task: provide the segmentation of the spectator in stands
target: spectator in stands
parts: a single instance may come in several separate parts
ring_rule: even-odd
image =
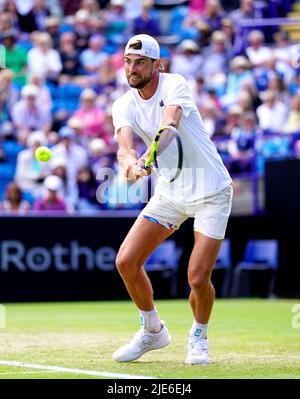
[[[221,0],[221,5],[222,3],[223,9],[227,12],[237,9],[239,9],[238,8],[240,4],[240,0]]]
[[[43,76],[37,74],[33,74],[29,76],[28,83],[30,85],[31,85],[35,86],[38,90],[38,95],[37,93],[39,103],[43,104],[44,110],[48,109],[50,113],[51,112],[52,106],[52,98],[49,90],[46,84],[45,85],[45,80]]]
[[[283,31],[279,31],[274,35],[275,43],[273,49],[273,56],[275,57],[277,70],[283,75],[284,80],[287,84],[291,82],[295,75],[295,71],[291,64],[291,61],[293,57],[293,51],[295,51],[295,47],[292,46],[289,39],[288,33]]]
[[[241,107],[238,105],[233,105],[227,111],[225,124],[222,130],[222,134],[225,135],[230,136],[236,132],[239,129],[242,115],[243,111]]]
[[[90,16],[94,16],[98,18],[100,13],[99,2],[96,0],[82,0],[80,4],[80,8],[81,10],[85,10],[88,12]]]
[[[13,30],[14,26],[13,22],[13,18],[11,14],[12,13],[6,12],[2,13],[0,13],[0,34],[2,34],[5,32],[7,32]]]
[[[90,14],[89,13],[86,9],[81,9],[76,12],[75,17],[74,27],[74,31],[76,38],[75,42],[77,47],[77,48],[80,52],[88,47],[88,41],[90,36],[89,23]]]
[[[59,140],[58,133],[55,131],[51,131],[47,134],[47,138],[49,147],[51,147],[57,144],[58,144]]]
[[[112,103],[106,108],[104,118],[103,129],[107,138],[106,142],[108,146],[108,151],[112,151],[113,152],[117,151],[117,147],[116,142],[114,139],[115,130],[114,129],[112,117],[112,113],[111,106],[112,108]]]
[[[240,55],[238,54],[243,54],[247,45],[247,37],[252,28],[248,27],[238,28],[239,24],[239,21],[243,21],[244,19],[248,19],[252,20],[258,18],[263,18],[263,14],[261,8],[256,6],[254,0],[241,0],[240,4],[240,8],[229,13],[229,18],[232,19],[237,31],[235,36],[235,40],[234,44],[235,54]]]
[[[98,76],[93,86],[97,94],[101,94],[104,93],[105,97],[105,102],[107,102],[108,93],[116,88],[116,72],[112,57],[108,56],[104,61],[100,67],[98,72]]]
[[[298,95],[294,95],[290,100],[290,105],[291,103],[290,109],[287,116],[287,119],[283,127],[283,132],[286,133],[299,133],[300,131],[300,96]]]
[[[47,5],[45,0],[34,0],[34,5],[32,11],[32,12],[34,16],[36,26],[36,30],[43,31],[46,29],[46,22],[50,14],[50,11]]]
[[[251,94],[250,94],[248,90],[242,89],[238,95],[236,104],[241,107],[243,113],[251,111],[253,111],[253,98]]]
[[[96,196],[98,185],[92,170],[89,166],[83,168],[78,171],[77,179],[78,191],[78,200],[76,206],[77,209],[81,211],[84,210],[95,210],[99,209],[99,205]]]
[[[104,112],[96,105],[97,95],[95,91],[89,88],[82,91],[80,98],[81,106],[72,116],[80,120],[82,124],[82,128],[81,132],[82,138],[88,139],[94,137],[102,137],[105,141],[109,142],[109,138],[107,138],[103,129],[104,117]]]
[[[254,73],[257,77],[262,68],[267,66],[269,60],[272,55],[272,50],[264,44],[265,38],[264,40],[264,35],[261,31],[257,30],[252,30],[248,35],[248,39],[249,45],[245,51],[248,58],[250,62],[252,67],[254,68]]]
[[[5,198],[3,202],[0,202],[0,212],[11,213],[15,213],[22,214],[27,213],[30,209],[30,203],[22,198],[22,192],[19,186],[14,182],[11,182],[7,187],[5,193]]]
[[[5,4],[4,10],[1,10],[0,17],[1,19],[1,15],[8,15],[10,20],[9,23],[11,27],[8,29],[13,29],[17,35],[20,31],[20,28],[19,17],[16,6],[16,1],[14,0],[4,0]],[[1,28],[0,30],[1,32]]]
[[[36,200],[33,205],[33,210],[40,211],[60,211],[67,212],[67,205],[63,198],[61,198],[60,190],[62,189],[62,183],[61,179],[57,176],[53,175],[46,176],[44,183],[44,188],[46,189],[46,193],[43,197]]]
[[[280,133],[284,126],[286,120],[287,112],[287,107],[282,103],[276,100],[276,92],[270,90],[261,93],[261,97],[263,104],[258,107],[256,111],[259,123],[259,127],[264,130],[267,130]]]
[[[8,69],[0,70],[0,122],[6,121],[11,119],[11,113],[14,105],[17,101],[18,97],[18,93],[17,89],[13,86],[12,82],[14,75],[12,71]]]
[[[178,48],[177,54],[174,55],[171,62],[171,68],[170,66],[171,73],[177,73],[182,75],[188,80],[194,81],[195,77],[200,73],[202,65],[202,58],[199,52],[200,50],[198,44],[194,40],[188,39],[184,39],[180,44]]]
[[[269,75],[267,90],[272,90],[276,92],[276,97],[277,101],[281,102],[287,106],[289,106],[290,99],[290,95],[287,90],[286,86],[282,77],[277,74],[271,73]]]
[[[38,74],[44,76],[46,79],[55,80],[59,77],[58,76],[62,69],[62,65],[60,57],[58,51],[52,48],[52,40],[49,34],[44,32],[38,34],[36,39],[36,43],[33,48],[29,50],[28,55],[28,66],[30,74]]]
[[[125,2],[126,11],[125,9],[127,20],[131,23],[134,19],[135,18],[141,14],[142,8],[142,1],[140,0],[130,0],[132,1]]]
[[[200,108],[202,104],[204,104],[209,98],[209,96],[206,90],[203,76],[200,73],[195,79],[195,80],[190,82],[190,86],[192,93],[193,97],[198,108]]]
[[[74,208],[78,198],[77,179],[77,175],[79,170],[84,167],[88,165],[88,159],[87,150],[83,147],[75,142],[75,135],[73,130],[67,126],[60,128],[59,132],[60,142],[52,148],[52,159],[51,164],[57,160],[57,158],[64,160],[67,166],[67,189],[68,197],[67,195],[68,205],[72,208]]]
[[[38,95],[39,91],[37,87],[32,85],[27,85],[22,88],[21,95],[22,96],[21,100],[14,105],[12,109],[12,119],[15,126],[18,132],[18,138],[19,142],[24,143],[26,142],[26,139],[29,133],[34,130],[41,130],[46,133],[50,130],[51,126],[51,116],[49,110],[42,105],[44,104],[40,104],[38,100]]]
[[[59,52],[62,64],[62,69],[61,73],[68,76],[73,77],[78,75],[80,66],[79,57],[79,51],[75,45],[75,40],[76,38],[74,32],[65,32],[61,34],[59,44]]]
[[[259,68],[259,73],[257,73],[257,68],[256,71],[256,87],[259,92],[266,91],[268,88],[269,80],[275,76],[277,76],[281,78],[283,78],[283,74],[277,69],[277,62],[275,57],[272,53],[263,67]]]
[[[206,4],[206,0],[190,0],[189,3],[188,8],[189,6],[189,13],[194,13],[200,15],[202,15],[205,9]]]
[[[229,18],[226,17],[221,20],[221,30],[225,36],[225,42],[231,47],[233,47],[235,40],[235,32],[234,25],[233,21]]]
[[[64,16],[73,16],[80,7],[81,0],[60,0],[61,8],[62,6],[62,11]]]
[[[3,44],[5,47],[5,60],[6,68],[14,72],[14,77],[13,81],[18,85],[23,86],[25,83],[26,78],[27,56],[26,51],[20,46],[16,44],[16,40],[15,35],[12,31],[4,32],[3,39]]]
[[[215,31],[212,35],[212,41],[211,45],[204,49],[202,53],[203,59],[202,69],[202,73],[206,82],[210,82],[210,85],[217,87],[219,86],[224,87],[229,66],[229,62],[231,57],[231,50],[226,44],[226,38],[223,32],[219,31]]]
[[[232,11],[229,15],[232,20],[233,20],[235,24],[244,19],[251,19],[260,18],[262,17],[262,13],[256,8],[253,0],[241,0],[239,9]]]
[[[223,12],[221,4],[219,0],[206,0],[206,3],[204,12],[202,17],[204,22],[206,23],[210,26],[211,30],[211,31],[220,30],[221,28],[221,21],[224,16],[224,12]]]
[[[220,118],[222,114],[223,116],[223,109],[220,100],[214,87],[207,84],[206,87],[206,91],[208,95],[208,99],[213,102],[218,115],[219,115]]]
[[[55,175],[61,178],[62,182],[63,182],[63,186],[66,186],[67,182],[67,159],[66,161],[65,157],[61,157],[61,158],[57,156],[52,160],[51,161],[51,174]]]
[[[65,158],[61,157],[54,157],[56,158],[51,161],[51,172],[50,174],[57,176],[61,179],[62,183],[62,187],[60,191],[61,194],[67,203],[71,201],[68,200],[69,197],[68,188],[67,165],[67,162]]]
[[[158,17],[153,9],[153,0],[143,0],[142,10],[140,15],[135,18],[133,22],[133,26],[132,30],[134,35],[145,33],[154,36],[159,36],[160,32]]]
[[[96,138],[91,140],[88,147],[89,155],[89,163],[93,172],[97,179],[97,175],[99,171],[104,168],[114,169],[114,164],[116,160],[116,152],[110,152],[108,147],[104,140]]]
[[[253,157],[255,153],[255,141],[257,133],[256,117],[254,112],[247,112],[241,115],[241,124],[239,128],[234,130],[231,135],[231,139],[228,146],[228,151],[232,160],[230,169],[232,173],[251,172],[253,165]]]
[[[113,44],[118,45],[126,42],[130,34],[130,24],[126,14],[126,0],[111,0],[109,12],[107,14],[107,22],[106,33],[107,37]]]
[[[106,26],[107,22],[106,19],[106,15],[104,11],[100,11],[99,16],[95,16],[93,13],[89,19],[89,31],[91,35],[96,34],[100,34],[105,37],[106,30]],[[109,49],[112,51],[116,48],[114,46]]]
[[[24,1],[8,0],[7,3],[6,9],[9,13],[11,17],[14,22],[14,28],[18,27],[17,28],[18,32],[26,33],[30,33],[38,30],[34,13],[33,14],[34,1]]]
[[[237,56],[232,59],[230,66],[230,71],[227,78],[226,86],[224,95],[221,97],[221,101],[224,108],[226,108],[236,103],[238,95],[242,88],[245,83],[248,82],[254,86],[254,81],[253,76],[250,70],[250,66],[249,62],[246,57],[241,56]]]
[[[60,38],[60,34],[59,27],[60,27],[59,20],[57,17],[53,16],[49,16],[45,21],[45,29],[47,33],[51,36],[53,43],[53,45],[54,49],[58,49],[59,45]]]
[[[90,37],[88,44],[89,48],[83,51],[80,56],[80,61],[84,74],[91,74],[95,75],[107,57],[107,54],[102,50],[105,43],[104,39],[100,34],[95,34]]]
[[[203,103],[203,104],[200,109],[201,114],[205,128],[206,131],[209,135],[211,137],[214,135],[217,129],[218,120],[218,116],[217,111],[215,107],[215,104],[210,100],[206,101],[208,102]]]
[[[231,171],[231,164],[232,160],[231,156],[229,152],[229,144],[231,140],[232,135],[235,135],[238,130],[239,130],[242,116],[242,111],[241,107],[237,105],[232,105],[228,110],[226,114],[226,118],[222,120],[221,118],[215,129],[215,133],[213,137],[214,142],[217,149],[226,167]]]
[[[72,130],[74,133],[74,142],[84,147],[85,147],[86,143],[86,139],[81,135],[83,125],[81,120],[79,118],[72,116],[74,117],[69,118],[67,122],[67,126],[72,129]]]
[[[46,137],[44,133],[39,131],[34,131],[28,135],[27,142],[27,146],[28,148],[20,152],[17,158],[16,172],[15,176],[15,180],[18,185],[23,192],[27,199],[31,202],[39,194],[41,187],[43,181],[50,171],[49,163],[42,163],[36,160],[34,153],[37,147],[42,145],[46,145],[47,141]]]

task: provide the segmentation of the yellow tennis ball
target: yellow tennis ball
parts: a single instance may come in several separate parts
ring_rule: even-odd
[[[44,146],[39,146],[35,151],[35,156],[38,161],[43,162],[47,162],[50,160],[52,153],[51,155],[51,151],[48,147]]]

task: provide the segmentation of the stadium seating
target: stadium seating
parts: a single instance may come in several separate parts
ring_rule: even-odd
[[[4,195],[7,185],[13,180],[15,171],[15,166],[8,163],[0,163],[0,200],[2,200],[4,199]]]
[[[277,240],[251,240],[247,242],[243,261],[238,263],[235,268],[233,274],[233,280],[231,292],[231,297],[247,297],[252,296],[251,283],[251,271],[256,273],[270,270],[270,276],[268,279],[268,286],[266,290],[268,297],[274,297],[274,288],[278,263],[278,244]]]

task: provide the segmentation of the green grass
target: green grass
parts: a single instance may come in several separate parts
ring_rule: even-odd
[[[186,353],[187,333],[192,321],[191,311],[186,300],[156,301],[161,318],[165,320],[173,339],[171,345],[161,350],[147,353],[138,361],[131,363],[116,363],[111,358],[112,352],[131,338],[138,328],[138,318],[136,310],[132,303],[128,301],[19,304],[6,304],[6,329],[0,329],[0,360],[15,361],[98,371],[180,379],[185,378],[199,379],[204,378],[266,378],[270,379],[287,378],[300,378],[300,329],[292,328],[291,321],[293,316],[292,307],[298,300],[216,300],[209,327],[210,353],[213,363],[205,366],[189,366],[184,364]],[[25,368],[0,365],[0,378],[102,378],[75,374],[47,372]]]

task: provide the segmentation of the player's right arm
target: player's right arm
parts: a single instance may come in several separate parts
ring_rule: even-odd
[[[112,110],[113,122],[115,129],[115,139],[118,143],[117,158],[122,169],[124,177],[130,180],[136,180],[145,174],[147,174],[140,163],[137,159],[137,155],[134,146],[134,142],[133,123],[134,117],[132,114],[132,108],[130,91],[118,99],[113,103]]]
[[[130,180],[134,180],[138,179],[141,175],[139,170],[137,167],[137,159],[136,152],[134,148],[133,131],[131,127],[124,126],[120,128],[118,132],[118,143],[119,147],[117,153],[117,158],[121,167],[122,167],[124,176]]]

